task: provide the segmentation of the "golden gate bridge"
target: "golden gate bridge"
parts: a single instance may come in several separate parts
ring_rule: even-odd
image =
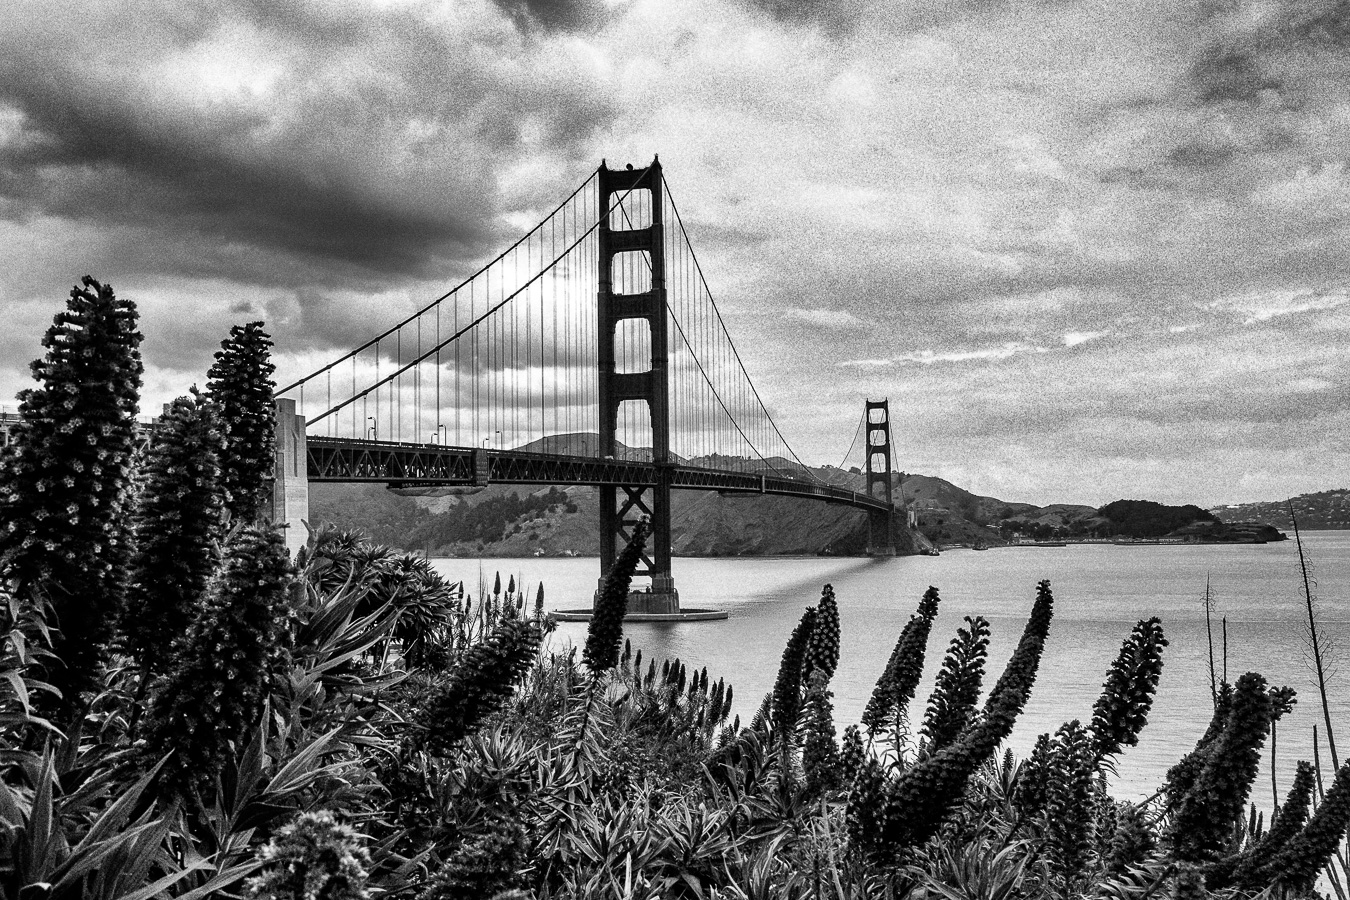
[[[278,518],[288,521],[290,542],[303,541],[308,482],[381,482],[393,486],[482,486],[493,483],[596,486],[599,490],[601,575],[607,572],[640,518],[651,521],[651,537],[638,574],[650,578],[649,613],[680,610],[671,570],[670,491],[683,488],[800,497],[855,507],[869,515],[869,553],[894,554],[889,405],[868,400],[856,437],[864,435],[865,490],[858,491],[820,479],[793,451],[759,395],[725,326],[658,160],[642,169],[601,167],[526,234],[463,282],[395,325],[279,391]]]

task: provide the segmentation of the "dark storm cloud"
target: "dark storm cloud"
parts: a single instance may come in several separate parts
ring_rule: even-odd
[[[498,61],[510,34],[484,26],[468,35],[419,17],[420,11],[325,15],[309,5],[248,3],[212,16],[179,12],[152,27],[133,19],[96,21],[101,40],[73,51],[71,38],[49,19],[16,23],[0,40],[0,112],[18,124],[0,135],[0,215],[23,222],[43,215],[124,228],[138,239],[124,249],[148,271],[183,272],[185,256],[196,260],[187,267],[263,285],[429,275],[447,259],[474,255],[495,241],[501,202],[496,177],[501,158],[527,153],[526,142],[538,142],[565,159],[611,114],[605,99],[566,81],[546,86]],[[213,57],[239,49],[252,53],[237,65],[263,69],[258,85],[236,84],[215,90],[194,80],[233,77],[230,61]]]
[[[592,0],[491,0],[497,7],[507,14],[524,30],[541,29],[545,31],[590,31],[603,26],[608,19],[617,13],[610,12],[603,3]]]

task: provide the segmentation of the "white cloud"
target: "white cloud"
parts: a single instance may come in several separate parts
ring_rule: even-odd
[[[801,308],[788,308],[783,313],[786,318],[805,323],[813,327],[833,329],[856,329],[865,328],[867,324],[862,318],[845,310],[835,310],[820,308],[805,309]]]
[[[1350,297],[1343,293],[1320,294],[1310,288],[1298,288],[1226,298],[1209,303],[1209,308],[1243,314],[1243,325],[1261,324],[1272,320],[1308,312],[1337,309],[1350,301]]]
[[[1062,339],[1065,347],[1075,347],[1104,336],[1108,332],[1104,331],[1087,331],[1085,332],[1069,332],[1064,334]]]

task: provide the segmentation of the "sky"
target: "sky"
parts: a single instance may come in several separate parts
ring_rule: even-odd
[[[605,160],[642,166],[658,153],[711,287],[747,368],[792,447],[809,463],[837,462],[853,434],[865,397],[889,397],[898,467],[1013,502],[1103,504],[1122,497],[1204,505],[1275,499],[1348,485],[1350,420],[1350,2],[1154,2],[774,0],[577,0],[84,2],[0,2],[0,399],[26,387],[42,333],[80,276],[91,273],[138,303],[142,318],[146,411],[201,382],[230,324],[262,318],[275,338],[281,381],[310,359],[336,354],[431,300],[517,238]]]

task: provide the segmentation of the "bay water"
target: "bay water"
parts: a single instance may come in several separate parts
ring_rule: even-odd
[[[841,662],[832,683],[837,729],[857,722],[898,636],[928,585],[938,586],[942,599],[925,662],[925,678],[910,713],[915,729],[922,720],[923,706],[948,643],[966,616],[983,615],[993,626],[985,689],[995,681],[1021,633],[1040,579],[1049,579],[1056,599],[1054,620],[1033,693],[1009,745],[1023,757],[1041,732],[1052,732],[1070,718],[1088,723],[1103,680],[1125,637],[1140,618],[1160,616],[1168,640],[1160,688],[1139,744],[1119,757],[1112,792],[1121,799],[1140,799],[1157,789],[1169,767],[1194,746],[1211,717],[1210,657],[1203,600],[1207,577],[1211,584],[1214,663],[1221,678],[1225,663],[1221,619],[1227,619],[1226,664],[1230,682],[1249,670],[1299,691],[1296,709],[1279,722],[1275,782],[1283,798],[1298,759],[1313,759],[1313,725],[1318,725],[1323,771],[1331,774],[1320,703],[1308,648],[1302,574],[1294,540],[1264,545],[1141,545],[1071,544],[1065,547],[1016,547],[948,551],[937,557],[859,558],[676,558],[672,569],[683,607],[726,609],[726,621],[625,625],[625,634],[647,659],[679,658],[692,671],[706,667],[711,679],[723,678],[735,687],[735,711],[747,721],[772,686],[784,645],[805,607],[818,601],[823,584],[834,586],[841,617]],[[1350,685],[1343,654],[1350,653],[1350,530],[1304,534],[1318,612],[1319,635],[1330,650],[1329,695],[1340,760],[1350,753]],[[513,575],[531,600],[542,581],[548,609],[589,607],[599,576],[597,558],[432,559],[438,571],[476,595],[500,571],[503,583]],[[586,624],[561,623],[550,641],[556,651],[584,644]],[[1273,797],[1268,741],[1253,801],[1268,809]]]

